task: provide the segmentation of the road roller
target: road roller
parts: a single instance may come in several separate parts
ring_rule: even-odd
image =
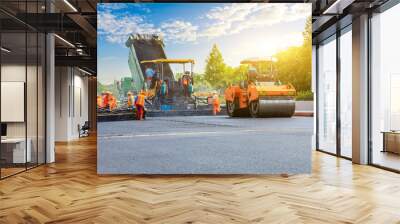
[[[269,58],[267,59],[260,59],[244,60],[240,63],[248,66],[248,70],[247,74],[243,75],[243,79],[236,85],[230,85],[225,91],[225,96],[227,112],[230,117],[237,117],[250,116],[255,118],[258,117],[290,117],[294,115],[295,109],[295,103],[296,89],[289,83],[283,84],[275,78],[277,72],[275,67],[276,59],[274,58]]]

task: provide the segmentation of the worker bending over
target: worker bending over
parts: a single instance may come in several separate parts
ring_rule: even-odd
[[[213,115],[217,115],[217,112],[220,112],[221,108],[220,110],[220,104],[218,94],[214,93],[213,98]]]
[[[138,120],[142,120],[144,115],[145,96],[143,91],[141,91],[140,94],[138,94],[135,101],[136,113],[136,119]]]

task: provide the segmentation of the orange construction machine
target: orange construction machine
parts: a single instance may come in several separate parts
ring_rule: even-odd
[[[239,85],[232,85],[225,90],[225,96],[228,115],[232,117],[241,116],[264,117],[292,117],[295,111],[295,101],[296,89],[290,84],[283,84],[274,77],[276,77],[275,58],[271,58],[269,59],[257,59],[240,61],[244,64],[248,66],[248,71],[245,78],[241,80]]]

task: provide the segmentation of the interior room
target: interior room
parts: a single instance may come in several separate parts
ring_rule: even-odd
[[[223,151],[213,145],[213,140],[225,146],[229,129],[235,129],[237,148],[246,148],[254,138],[249,137],[255,130],[262,141],[267,134],[274,145],[290,145],[289,150],[296,151],[302,142],[273,136],[280,130],[290,132],[292,136],[301,137],[309,147],[310,172],[306,174],[279,173],[266,175],[262,174],[163,175],[99,174],[98,139],[99,127],[110,125],[108,121],[97,122],[97,112],[102,102],[101,94],[97,93],[99,70],[105,63],[97,60],[97,38],[106,31],[122,38],[109,39],[124,44],[133,31],[153,30],[155,18],[145,17],[151,14],[142,2],[156,4],[167,1],[91,0],[0,0],[0,128],[1,133],[0,156],[0,223],[389,223],[398,224],[400,220],[400,104],[397,96],[400,92],[399,33],[400,5],[399,0],[293,0],[271,0],[254,8],[246,7],[238,1],[216,1],[234,9],[227,13],[206,14],[204,18],[222,19],[219,26],[204,26],[212,30],[211,35],[223,28],[232,33],[237,22],[270,3],[303,3],[311,5],[312,69],[311,92],[296,94],[298,98],[309,99],[310,110],[300,103],[296,115],[285,124],[269,118],[247,117],[230,117],[224,96],[220,98],[220,113],[202,115],[157,117],[158,111],[149,111],[147,119],[136,121],[136,112],[123,117],[146,131],[118,133],[129,149],[145,144],[160,147],[165,145],[152,139],[155,135],[170,138],[177,135],[191,143],[193,138],[201,136],[202,149],[217,153]],[[181,18],[178,22],[163,18],[165,31],[179,36],[180,40],[193,41],[193,34],[200,35],[203,27],[193,25],[192,18]],[[107,17],[106,27],[98,27],[98,4],[131,3],[147,20],[125,14],[126,5],[112,6],[121,17]],[[129,44],[120,50],[111,43],[102,55],[112,51],[123,55],[124,59],[112,61],[117,65],[135,63],[134,48]],[[302,120],[306,116],[311,134],[304,137],[292,122]],[[129,73],[123,73],[127,78],[118,80],[136,87],[144,76],[129,77]],[[125,155],[112,152],[119,145],[108,142],[108,157]],[[290,14],[264,14],[270,18],[293,19]],[[199,162],[194,153],[186,153],[182,160]],[[171,141],[167,145],[180,150],[185,150],[179,143]],[[286,166],[296,165],[300,160],[289,159]],[[171,134],[160,132],[170,127],[177,131]],[[264,161],[257,158],[258,163],[250,164],[259,168]],[[264,129],[254,129],[261,123],[268,124]],[[229,120],[229,126],[221,125],[221,119]],[[249,151],[249,157],[255,158],[259,155]],[[243,48],[235,52],[240,55],[247,50]],[[245,127],[236,126],[244,121]],[[141,143],[135,139],[148,139]],[[216,130],[222,133],[214,137]],[[189,51],[180,59],[188,57]],[[115,118],[121,114],[114,111]],[[271,42],[264,41],[265,47]],[[140,63],[134,69],[139,70]]]
[[[45,36],[33,29],[25,28],[21,30],[1,33],[1,43],[2,47],[1,52],[1,113],[1,178],[6,177],[35,167],[45,162],[45,116],[44,112],[45,108],[45,76],[44,72],[45,60]]]
[[[53,44],[49,45],[49,38],[45,32],[54,28],[27,24],[26,20],[40,24],[41,18],[29,19],[27,15],[42,15],[48,10],[59,11],[70,6],[56,2],[36,1],[2,1],[0,15],[2,21],[0,34],[1,54],[0,60],[1,64],[1,108],[1,115],[0,178],[3,179],[55,160],[54,151],[47,149],[54,148],[55,143],[60,144],[79,139],[88,135],[89,130],[93,132],[96,128],[94,109],[88,105],[95,105],[93,100],[89,101],[95,97],[96,83],[95,73],[89,68],[91,65],[85,62],[65,63],[64,55],[71,56],[87,57],[89,49],[78,41],[81,37],[76,33],[69,33],[69,35],[76,36],[78,43],[74,45],[61,36],[55,35],[50,39]],[[49,73],[58,74],[49,78]],[[54,80],[52,85],[49,84],[49,79]],[[57,55],[58,59],[48,59]],[[49,97],[49,89],[54,90]],[[53,128],[48,129],[49,124],[53,124]],[[81,50],[77,50],[77,46],[81,46]]]

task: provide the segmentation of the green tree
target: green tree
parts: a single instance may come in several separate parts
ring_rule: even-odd
[[[239,83],[240,80],[245,80],[247,75],[248,69],[246,65],[241,65],[237,67],[234,67],[226,66],[225,71],[225,75],[223,79],[223,85],[224,89],[226,87],[230,85],[228,84],[235,84]]]
[[[303,45],[308,45],[306,46],[311,47],[312,41],[312,21],[311,17],[308,17],[306,21],[305,28],[302,34],[303,34],[303,41],[304,39]]]
[[[194,83],[194,90],[195,92],[200,91],[208,91],[212,90],[212,89],[209,83],[205,80],[204,75],[205,74],[195,74],[193,75]]]
[[[309,17],[306,22],[304,31],[303,32],[303,45],[295,47],[291,47],[285,50],[279,52],[275,55],[278,60],[276,65],[278,73],[277,75],[279,80],[285,83],[289,83],[293,84],[297,91],[309,91],[311,88],[311,69],[312,43],[311,17]]]
[[[204,78],[212,87],[219,89],[225,86],[224,79],[225,74],[227,66],[224,62],[222,55],[216,44],[214,44],[209,55],[206,60],[206,67],[205,71]]]

